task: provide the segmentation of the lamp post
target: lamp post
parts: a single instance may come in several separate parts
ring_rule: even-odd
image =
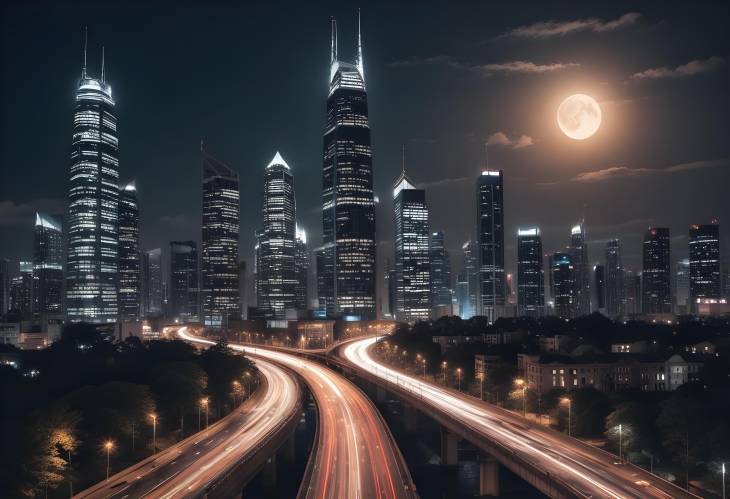
[[[622,424],[619,424],[618,428],[619,430],[619,453],[620,461],[623,461],[623,457],[622,440]]]
[[[205,407],[206,423],[206,435],[208,431],[209,421],[209,413],[208,409],[209,405],[209,399],[206,397],[201,400],[201,404]]]
[[[569,397],[565,397],[560,401],[567,404],[568,406],[568,435],[571,436],[571,411],[572,401]]]
[[[113,441],[109,440],[105,442],[104,446],[106,450],[107,454],[107,460],[106,477],[106,481],[110,480],[109,479],[110,469],[110,452],[114,446]]]
[[[426,364],[427,362],[425,358],[422,359],[423,371],[423,378],[426,379]]]
[[[445,386],[446,384],[446,374],[447,362],[445,361],[443,361],[441,365],[443,374],[443,382]]]
[[[461,391],[461,376],[462,370],[461,368],[457,368],[456,370],[458,379],[458,390]]]
[[[483,372],[479,374],[480,386],[480,400],[484,401],[484,378],[485,374]]]
[[[726,469],[724,461],[721,468],[722,472],[722,499],[726,499],[726,481],[725,483]]]
[[[151,419],[152,417],[153,425],[153,455],[156,454],[156,423],[157,415],[155,414],[150,414]]]
[[[523,416],[524,417],[526,417],[526,390],[527,384],[524,379],[519,378],[515,380],[515,382],[518,386],[522,388]]]

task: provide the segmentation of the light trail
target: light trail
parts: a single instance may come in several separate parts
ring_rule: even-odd
[[[416,498],[417,494],[401,455],[377,409],[356,386],[337,373],[318,363],[290,353],[253,346],[234,344],[229,343],[229,347],[258,359],[265,359],[288,367],[296,372],[304,379],[312,393],[318,407],[319,429],[311,475],[306,488],[301,490],[301,497],[321,499],[364,498]],[[188,341],[214,345],[213,341],[191,335],[186,331],[179,331],[177,335]]]
[[[654,498],[697,497],[639,468],[615,463],[617,458],[605,452],[546,428],[466,395],[423,380],[387,366],[370,355],[370,347],[376,343],[377,338],[370,337],[348,343],[339,349],[341,357],[352,368],[366,372],[409,392],[420,399],[429,410],[438,411],[490,440],[502,445],[539,470],[550,473],[582,494],[593,497],[622,498]]]

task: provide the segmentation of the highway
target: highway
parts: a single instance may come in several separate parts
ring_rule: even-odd
[[[569,485],[579,496],[615,498],[692,498],[696,496],[637,467],[619,463],[617,457],[558,432],[528,421],[520,416],[481,401],[463,393],[434,384],[385,365],[370,354],[370,348],[378,339],[370,337],[348,343],[336,350],[338,356],[350,369],[368,374],[388,383],[394,384],[418,398],[427,412],[438,412],[507,449],[517,457]]]
[[[394,498],[416,498],[417,494],[402,456],[375,406],[356,386],[334,371],[318,363],[289,353],[253,346],[228,343],[230,347],[257,359],[265,359],[288,367],[296,372],[303,378],[313,395],[318,409],[318,436],[314,453],[309,462],[299,497],[323,499]],[[177,335],[188,341],[210,344],[214,342],[190,334],[186,331],[179,331]]]
[[[257,393],[229,415],[202,431],[120,472],[80,493],[74,497],[91,499],[112,498],[126,499],[137,498],[169,498],[202,497],[209,486],[243,460],[251,458],[260,448],[262,444],[282,427],[282,422],[293,417],[298,419],[301,399],[300,388],[293,374],[273,363],[258,358],[256,364],[263,377],[262,384]]]

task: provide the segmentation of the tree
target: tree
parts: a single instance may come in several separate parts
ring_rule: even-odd
[[[704,456],[703,449],[706,443],[705,429],[707,428],[706,413],[702,403],[696,397],[691,397],[684,393],[677,393],[660,403],[660,410],[655,424],[661,433],[663,447],[669,453],[672,460],[681,465],[685,470],[685,481],[689,482],[689,472]]]
[[[622,429],[621,439],[624,452],[633,450],[638,451],[644,450],[654,454],[658,447],[654,425],[657,413],[656,404],[651,400],[642,399],[622,402],[606,417],[605,430],[606,435],[617,450],[619,445],[617,428],[621,425]]]
[[[174,362],[158,367],[153,387],[162,413],[162,421],[175,421],[177,426],[177,421],[186,414],[194,412],[208,384],[208,377],[204,370],[192,362]]]
[[[587,437],[599,435],[603,433],[605,426],[605,419],[612,410],[608,397],[606,394],[592,387],[585,387],[574,391],[571,395],[572,427],[574,435]]]

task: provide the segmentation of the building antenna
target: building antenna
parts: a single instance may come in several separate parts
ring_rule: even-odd
[[[405,144],[402,144],[402,174],[405,175]]]
[[[333,17],[331,17],[331,64],[334,64],[337,59],[337,30],[336,19]]]
[[[105,81],[105,48],[102,44],[102,52],[101,71],[101,82],[104,83]]]
[[[486,142],[484,143],[485,153],[485,169],[489,170],[489,165],[488,146],[488,142]]]
[[[86,25],[84,28],[84,41],[83,58],[82,79],[86,78],[87,58],[87,54],[88,32],[88,28]]]
[[[358,53],[357,60],[356,64],[360,72],[364,81],[364,66],[362,50],[361,27],[361,17],[360,8],[358,8]]]

